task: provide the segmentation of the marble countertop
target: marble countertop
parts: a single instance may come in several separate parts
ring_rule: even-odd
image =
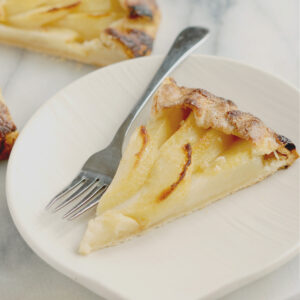
[[[263,69],[281,77],[293,84],[299,86],[299,46],[298,42],[299,14],[299,0],[284,1],[280,0],[158,0],[163,14],[163,19],[154,49],[154,54],[164,54],[179,31],[189,25],[202,25],[211,29],[212,33],[207,41],[198,51],[199,53],[223,56],[239,60]],[[99,297],[57,272],[36,256],[23,240],[17,231],[10,216],[7,206],[5,194],[5,175],[7,163],[3,161],[0,165],[0,285],[1,299],[6,300],[21,298],[25,300],[47,299],[99,299]],[[94,67],[82,65],[77,63],[0,45],[0,86],[18,127],[22,128],[38,107],[60,89],[76,79],[94,70]],[[299,274],[299,256],[291,261],[274,272],[265,277],[226,296],[223,300],[253,299],[258,300],[300,299]]]

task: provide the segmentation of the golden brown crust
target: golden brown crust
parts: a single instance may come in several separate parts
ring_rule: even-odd
[[[116,29],[112,28],[108,28],[107,30],[106,28],[106,33],[110,35],[120,43],[123,47],[128,57],[132,58],[136,57],[145,56],[150,54],[152,50],[153,40],[153,38],[144,32],[140,30],[134,29],[127,29],[122,32]]]
[[[232,101],[214,95],[202,89],[196,89],[181,87],[177,86],[176,82],[171,78],[167,78],[154,96],[153,111],[156,114],[165,108],[176,106],[189,107],[194,113],[198,126],[205,128],[214,128],[228,134],[234,135],[246,140],[252,141],[259,153],[264,154],[270,153],[277,150],[282,153],[291,152],[298,155],[295,149],[295,145],[286,138],[277,134],[269,128],[258,118],[249,113],[240,111]]]
[[[130,19],[143,18],[154,20],[156,15],[158,14],[158,7],[155,0],[125,0],[125,5],[127,8],[129,13],[128,16]]]
[[[0,93],[0,160],[3,160],[8,158],[14,143],[16,139],[18,134],[16,130],[16,127],[12,119],[8,109],[3,100]]]
[[[155,0],[119,0],[127,12],[127,17],[114,24],[109,28],[106,29],[105,33],[112,37],[115,41],[121,45],[129,58],[144,56],[151,54],[154,40],[160,20],[160,13]]]

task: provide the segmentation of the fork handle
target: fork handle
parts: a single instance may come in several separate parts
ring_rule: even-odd
[[[118,130],[112,142],[112,144],[121,148],[123,144],[124,139],[127,133],[133,122],[157,89],[162,82],[183,60],[187,58],[189,54],[195,50],[204,40],[204,38],[208,35],[209,31],[205,28],[201,27],[188,27],[181,32],[177,37],[162,63],[149,84],[142,96],[133,108]]]

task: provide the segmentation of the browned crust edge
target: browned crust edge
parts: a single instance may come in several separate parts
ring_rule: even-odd
[[[13,121],[9,112],[9,111],[0,94],[0,160],[4,160],[8,158],[10,154],[11,150],[18,135],[18,133],[16,129],[16,126]]]
[[[127,55],[127,56],[131,58],[145,56],[151,54],[153,45],[153,38],[142,30],[134,29],[127,29],[122,32],[120,30],[113,28],[109,28],[104,31],[114,39],[120,43]]]
[[[128,16],[130,19],[145,18],[149,20],[154,20],[155,16],[158,12],[158,7],[155,0],[125,0],[125,6],[127,7],[128,11]]]
[[[160,12],[155,0],[120,0],[124,8],[127,12],[127,16],[122,24],[116,24],[111,27],[106,29],[105,33],[112,37],[117,42],[121,45],[129,58],[132,58],[144,56],[151,54],[154,40],[160,21]]]
[[[276,133],[265,125],[260,119],[249,113],[240,111],[234,102],[217,96],[205,90],[181,87],[176,84],[175,80],[171,78],[167,78],[163,83],[154,96],[152,111],[155,115],[160,113],[163,109],[178,106],[191,109],[194,113],[197,125],[206,128],[214,128],[227,134],[231,134],[254,143],[259,153],[265,154],[277,151],[282,154],[292,154],[292,161],[288,160],[290,165],[298,156],[295,144],[285,137]]]

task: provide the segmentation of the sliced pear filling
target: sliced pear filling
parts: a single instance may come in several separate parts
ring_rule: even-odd
[[[80,252],[84,254],[130,236],[160,223],[164,220],[173,218],[202,207],[241,188],[254,183],[264,178],[270,170],[263,172],[266,161],[263,156],[253,155],[253,144],[249,142],[213,129],[205,129],[197,127],[193,113],[186,120],[181,122],[181,127],[173,133],[165,118],[149,123],[147,127],[139,127],[133,135],[120,165],[117,175],[98,207],[97,214],[100,215],[90,222],[88,232],[81,243]],[[269,166],[275,161],[268,158]],[[274,171],[278,169],[278,165],[274,165]]]
[[[149,55],[152,51],[154,41],[160,21],[160,11],[154,0],[0,0],[0,42],[65,58],[93,65],[103,66],[136,57]]]
[[[28,28],[38,28],[48,23],[53,22],[64,17],[69,14],[69,12],[73,10],[80,5],[80,1],[73,0],[65,1],[61,4],[50,5],[36,8],[32,10],[20,13],[21,14],[13,15],[7,18],[7,22],[12,25],[17,27]]]
[[[184,122],[182,119],[180,128],[176,130],[178,120],[173,113],[172,127],[166,120],[171,120],[165,117],[150,123],[145,127],[138,128],[132,136],[121,162],[115,178],[110,187],[102,199],[97,211],[98,217],[89,223],[90,233],[86,235],[81,245],[80,252],[86,253],[110,241],[106,236],[113,237],[117,240],[155,225],[165,218],[179,215],[181,211],[186,211],[189,207],[184,203],[189,192],[194,171],[198,173],[208,168],[218,155],[227,149],[233,142],[235,138],[212,129],[207,130],[198,127],[195,122],[194,114],[190,114]],[[123,228],[127,226],[127,230],[117,231],[116,219],[123,223]],[[101,234],[101,241],[93,238]]]
[[[152,223],[160,220],[161,218],[172,205],[175,209],[180,201],[184,199],[189,187],[193,170],[193,162],[192,155],[193,147],[206,131],[205,129],[201,129],[196,126],[193,114],[191,114],[179,129],[164,143],[159,152],[159,155],[153,166],[149,175],[145,182],[144,186],[130,206],[124,208],[127,215],[135,219],[143,227],[147,227]],[[151,220],[147,217],[151,215]],[[159,209],[156,208],[159,204]]]
[[[109,27],[109,25],[118,19],[122,18],[122,15],[112,12],[108,12],[101,14],[93,13],[95,14],[80,12],[78,13],[69,14],[59,20],[53,25],[58,27],[71,29],[79,33],[81,37],[87,40],[90,40],[98,37],[101,31]]]
[[[219,131],[213,129],[209,129],[205,134],[197,143],[194,148],[193,155],[193,160],[195,161],[194,166],[194,171],[202,171],[209,167],[211,162],[213,161],[223,152],[231,145],[236,138],[231,135],[227,135]]]
[[[178,104],[180,100],[174,99],[174,106],[159,111],[159,107],[154,102],[154,109],[158,109],[154,119],[145,126],[140,127],[135,131],[123,156],[115,178],[98,205],[96,218],[92,219],[81,242],[79,252],[84,255],[96,249],[112,245],[140,233],[149,228],[154,227],[207,205],[238,190],[262,180],[279,169],[291,165],[298,157],[294,144],[286,138],[275,134],[258,119],[236,110],[227,116],[224,111],[227,107],[221,98],[214,99],[208,92],[182,89],[188,94],[187,105],[193,104],[199,110],[190,112]],[[198,121],[203,121],[203,115],[198,114],[202,102],[191,101],[191,95],[194,91],[196,96],[207,97],[207,103],[219,105],[219,116],[215,119],[217,129],[227,125],[223,132],[213,128],[201,128]],[[239,118],[239,130],[229,124],[233,115]],[[255,141],[260,131],[266,136],[259,144]],[[174,82],[169,80],[167,91]],[[229,108],[233,106],[232,102],[228,102]],[[235,136],[236,133],[244,138]]]
[[[101,206],[98,206],[97,211],[98,214],[121,204],[134,195],[142,186],[147,178],[155,160],[159,154],[159,149],[170,136],[177,130],[182,119],[182,111],[177,109],[173,109],[165,112],[166,114],[155,120],[150,120],[147,126],[142,126],[136,129],[132,135],[121,161],[117,172],[113,181],[105,194],[101,200]],[[172,114],[172,119],[165,116],[170,114]]]
[[[16,0],[10,0],[0,3],[0,20],[4,23],[24,29],[42,29],[46,30],[57,29],[71,30],[79,36],[77,41],[91,40],[99,37],[100,33],[114,22],[124,17],[126,13],[124,9],[117,0],[92,1],[82,0],[28,0],[24,1]]]
[[[24,1],[16,0],[3,0],[5,1],[0,1],[1,8],[2,8],[7,16],[10,15],[17,15],[23,12],[36,9],[44,5],[48,5],[54,7],[55,7],[62,4],[64,5],[77,2],[81,2],[78,0],[79,1],[73,0],[74,1],[68,0],[28,0]]]

